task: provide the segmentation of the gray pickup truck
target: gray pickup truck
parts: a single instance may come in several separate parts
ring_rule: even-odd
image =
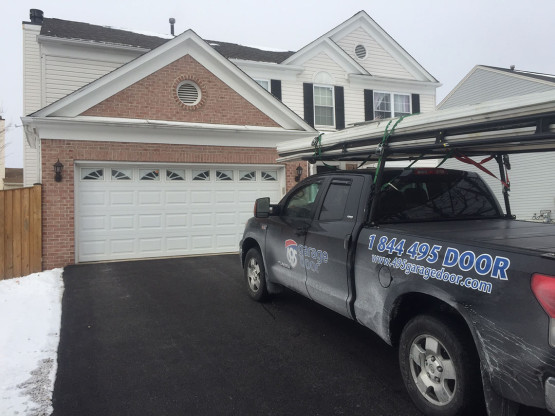
[[[277,204],[271,204],[268,198],[257,199],[255,206],[255,216],[248,221],[240,247],[246,287],[252,298],[260,302],[287,287],[369,328],[389,344],[398,348],[400,369],[409,394],[417,407],[427,415],[468,415],[485,405],[490,415],[516,415],[519,404],[555,410],[555,226],[514,220],[503,212],[491,191],[478,175],[470,172],[435,168],[384,169],[382,179],[376,184],[374,170],[338,171],[315,175],[299,183]]]

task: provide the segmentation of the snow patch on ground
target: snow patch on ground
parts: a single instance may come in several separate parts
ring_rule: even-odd
[[[57,367],[57,352],[59,341],[61,318],[61,301],[63,293],[62,269],[55,269],[20,278],[0,280],[0,415],[37,416],[49,415],[53,412],[51,399]]]

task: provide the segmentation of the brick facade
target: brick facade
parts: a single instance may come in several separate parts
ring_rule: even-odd
[[[228,86],[188,54],[107,99],[86,111],[81,115],[88,116],[117,117],[126,118],[232,125],[247,125],[256,126],[279,127],[274,121]],[[182,104],[177,97],[176,89],[180,81],[191,80],[201,88],[201,102],[193,107]]]
[[[172,163],[247,164],[276,164],[277,153],[274,148],[200,146],[167,144],[151,144],[58,140],[42,140],[42,164],[43,180],[42,184],[43,206],[42,211],[43,225],[43,269],[49,269],[75,263],[75,238],[74,161],[152,162],[157,164]],[[288,189],[296,184],[294,179],[297,162],[286,163],[286,185]],[[58,159],[64,164],[62,182],[54,182],[53,165]],[[303,177],[306,176],[307,169],[303,168]]]

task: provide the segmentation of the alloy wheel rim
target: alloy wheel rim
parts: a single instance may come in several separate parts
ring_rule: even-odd
[[[247,271],[248,283],[250,288],[253,292],[257,292],[260,287],[260,266],[256,260],[257,259],[251,258],[248,264]]]
[[[409,358],[412,378],[419,392],[431,403],[438,406],[444,406],[448,404],[453,400],[457,383],[457,375],[451,356],[443,344],[436,338],[430,335],[421,335],[413,340],[409,354]]]

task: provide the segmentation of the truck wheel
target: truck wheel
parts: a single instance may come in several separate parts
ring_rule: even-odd
[[[252,247],[246,254],[244,265],[244,274],[247,285],[247,290],[251,298],[257,301],[261,302],[267,299],[269,296],[267,289],[265,271],[262,257],[258,249]]]
[[[399,358],[401,373],[409,394],[419,409],[427,415],[434,416],[454,416],[469,415],[483,405],[482,387],[480,378],[478,358],[473,345],[465,336],[460,324],[452,319],[440,319],[431,315],[420,315],[409,321],[402,331],[399,349]]]

